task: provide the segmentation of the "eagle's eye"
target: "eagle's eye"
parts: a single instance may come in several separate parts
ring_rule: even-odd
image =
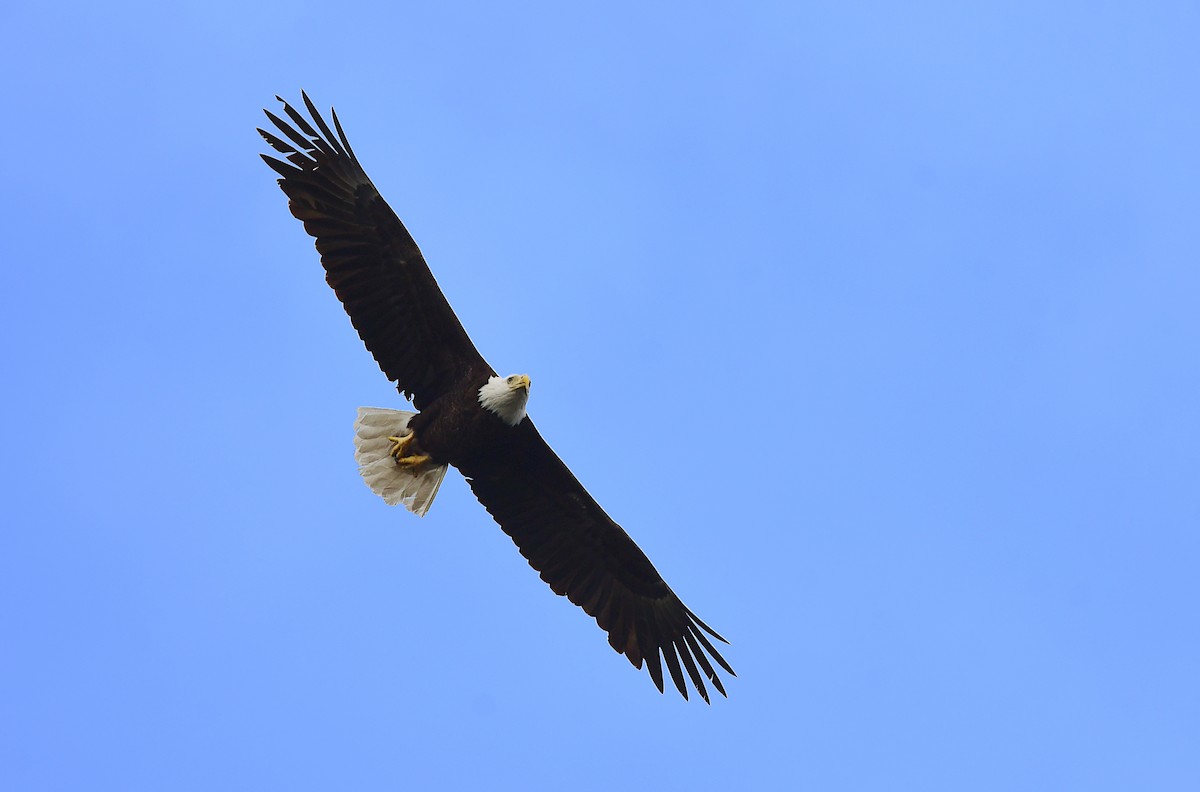
[[[507,384],[511,385],[515,383],[517,379],[515,375],[511,376],[509,376],[506,380]]]

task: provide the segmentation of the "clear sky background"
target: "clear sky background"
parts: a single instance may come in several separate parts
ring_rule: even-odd
[[[15,790],[472,789],[1197,790],[1200,780],[1200,7],[1195,2],[620,4],[41,3],[4,3],[2,178],[3,523],[0,556],[0,788]],[[733,641],[726,654],[740,675],[712,706],[657,693],[580,610],[550,593],[453,473],[424,521],[385,505],[357,477],[350,430],[358,404],[402,407],[324,282],[315,251],[259,158],[261,109],[302,89],[338,112],[367,171],[415,235],[458,315],[495,368],[533,376],[531,412],[547,439],[699,615]]]

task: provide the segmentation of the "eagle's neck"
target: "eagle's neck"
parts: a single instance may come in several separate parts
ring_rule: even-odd
[[[480,388],[478,396],[479,403],[486,409],[495,414],[503,421],[510,426],[517,426],[526,415],[526,405],[528,398],[528,391],[525,387],[512,388],[504,377],[493,376]]]

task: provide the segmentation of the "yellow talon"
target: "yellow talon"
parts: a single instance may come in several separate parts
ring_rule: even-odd
[[[416,468],[431,460],[429,456],[424,454],[412,454],[408,453],[415,439],[415,435],[410,429],[407,434],[400,436],[390,436],[386,438],[393,443],[389,453],[395,460],[398,465],[405,468]]]
[[[403,456],[414,439],[414,435],[410,430],[409,434],[402,437],[398,436],[390,436],[386,439],[393,442],[393,445],[389,452],[389,454],[398,460]]]
[[[419,454],[409,456],[397,457],[396,461],[399,466],[407,468],[415,468],[428,462],[432,459],[427,455]]]

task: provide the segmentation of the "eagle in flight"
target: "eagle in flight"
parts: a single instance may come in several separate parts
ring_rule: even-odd
[[[356,460],[369,487],[389,503],[425,515],[449,466],[457,468],[466,478],[474,494],[552,590],[582,608],[608,634],[609,644],[639,670],[644,663],[660,693],[664,686],[663,663],[685,700],[689,692],[684,673],[704,701],[710,701],[706,684],[727,695],[712,663],[735,675],[708,637],[728,643],[685,606],[626,532],[606,514],[544,440],[526,414],[531,379],[526,375],[497,376],[475,347],[438,286],[415,241],[363,171],[334,112],[335,135],[305,93],[301,95],[312,121],[277,96],[290,123],[265,110],[282,138],[260,128],[258,132],[283,159],[261,155],[276,173],[290,210],[314,239],[327,279],[378,366],[419,412],[360,408],[355,426]]]

